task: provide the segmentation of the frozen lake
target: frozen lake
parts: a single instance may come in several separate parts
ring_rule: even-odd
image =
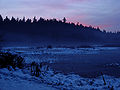
[[[46,61],[50,62],[50,66],[56,71],[61,72],[65,74],[72,73],[79,74],[80,76],[87,77],[95,77],[100,75],[100,72],[103,72],[104,74],[116,76],[120,76],[120,48],[118,47],[104,47],[86,48],[51,48],[51,49],[36,47],[4,47],[5,50],[10,51],[17,53],[18,53],[24,57],[27,63],[29,63],[33,61],[39,62]]]

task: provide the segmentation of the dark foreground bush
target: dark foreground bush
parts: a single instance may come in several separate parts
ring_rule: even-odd
[[[9,68],[11,65],[14,70],[16,67],[17,67],[21,69],[24,67],[24,63],[25,63],[24,59],[20,56],[19,56],[16,54],[12,54],[7,52],[7,53],[0,52],[0,68]]]

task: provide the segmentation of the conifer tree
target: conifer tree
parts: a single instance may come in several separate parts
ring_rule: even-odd
[[[66,20],[67,21],[65,17],[63,19],[64,24],[65,22],[66,24]]]

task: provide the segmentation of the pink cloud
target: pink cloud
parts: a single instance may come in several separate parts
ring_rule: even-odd
[[[66,0],[69,2],[84,2],[88,1],[91,2],[92,1],[96,1],[94,0]]]

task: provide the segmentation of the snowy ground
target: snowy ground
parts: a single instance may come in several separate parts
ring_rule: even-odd
[[[116,78],[108,76],[103,75],[105,76],[104,77],[106,81],[107,85],[104,85],[104,84],[103,80],[101,76],[100,77],[91,79],[87,78],[83,78],[77,75],[72,74],[70,75],[64,75],[60,73],[58,73],[56,74],[51,71],[47,71],[49,72],[44,75],[46,76],[39,77],[31,76],[27,70],[22,70],[18,69],[15,71],[10,71],[6,69],[0,69],[0,90],[52,90],[61,89],[65,89],[72,90],[70,89],[77,90],[93,90],[91,89],[98,90],[104,90],[102,89],[106,90],[111,89],[107,87],[112,87],[112,85],[115,90],[119,90],[120,88],[120,78]]]
[[[120,88],[120,78],[116,78],[111,76],[104,75],[105,80],[107,84],[108,85],[104,85],[104,82],[102,76],[98,76],[100,77],[89,79],[91,78],[85,78],[78,76],[80,75],[71,74],[65,75],[61,73],[56,73],[51,69],[45,73],[43,69],[44,74],[39,77],[31,76],[30,72],[29,67],[22,70],[19,69],[10,71],[6,69],[0,69],[0,90],[45,90],[64,89],[70,89],[79,90],[83,89],[88,90],[90,89],[107,90],[109,89],[108,86],[111,87],[113,86],[115,90],[119,90]],[[114,47],[113,48],[107,47],[109,48],[104,47],[90,48],[78,48],[74,49],[68,48],[56,48],[48,49],[44,48],[26,47],[5,47],[4,49],[5,51],[9,51],[13,53],[16,53],[24,57],[27,64],[31,63],[33,61],[38,62],[36,63],[46,61],[50,63],[53,63],[60,60],[59,58],[60,57],[63,55],[80,55],[84,54],[88,55],[93,54],[100,54],[101,51],[106,51],[106,50],[110,51],[118,49]],[[110,65],[112,64],[108,64],[108,66]],[[117,65],[119,65],[118,62]],[[59,57],[57,57],[58,56],[59,54]]]
[[[52,87],[42,83],[40,79],[32,76],[28,74],[24,74],[21,70],[14,71],[10,71],[6,69],[0,69],[0,90],[56,90],[56,89]]]

